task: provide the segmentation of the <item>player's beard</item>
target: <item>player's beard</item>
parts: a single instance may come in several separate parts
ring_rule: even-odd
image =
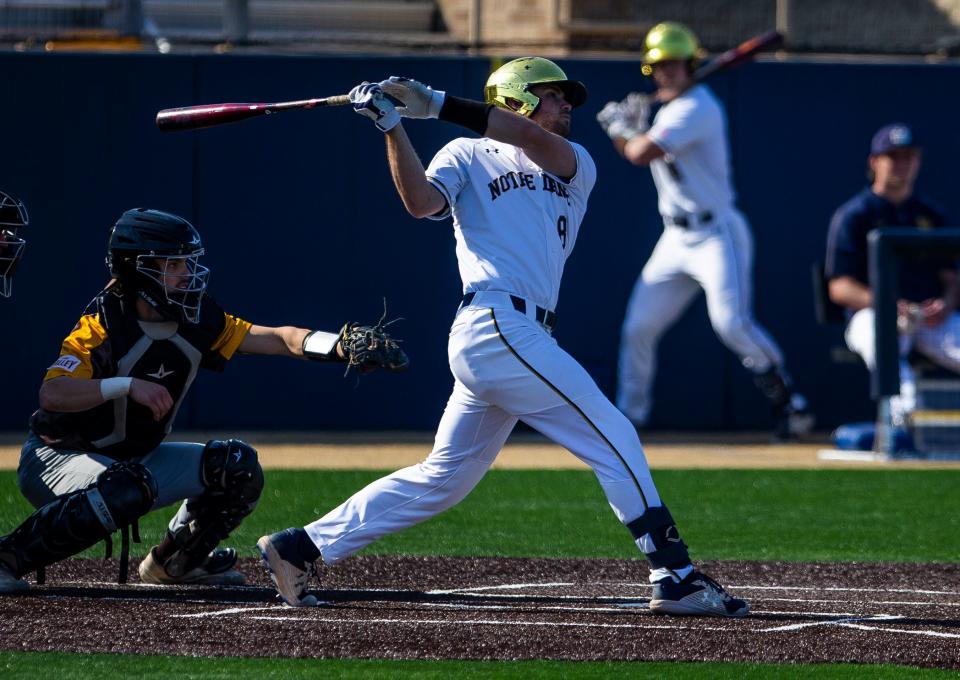
[[[569,118],[559,117],[550,121],[543,125],[544,129],[565,138],[569,136],[571,129],[571,122]]]

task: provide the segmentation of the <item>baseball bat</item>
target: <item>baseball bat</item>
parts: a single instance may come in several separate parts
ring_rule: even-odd
[[[162,131],[191,130],[245,120],[250,118],[293,109],[309,109],[328,106],[338,106],[350,104],[349,95],[336,95],[330,97],[272,103],[225,103],[193,106],[161,110],[156,114],[156,125]]]
[[[698,82],[710,76],[719,71],[736,66],[751,59],[758,53],[767,49],[772,49],[782,44],[784,37],[780,32],[774,30],[756,36],[725,52],[695,70],[693,77],[694,81]]]

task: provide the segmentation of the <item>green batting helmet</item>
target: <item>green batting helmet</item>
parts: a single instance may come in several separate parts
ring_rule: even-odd
[[[587,99],[587,88],[579,81],[569,80],[564,72],[552,61],[539,57],[522,57],[508,62],[496,70],[489,76],[485,88],[485,102],[519,113],[524,116],[531,116],[540,104],[540,98],[528,90],[531,86],[539,84],[553,84],[560,87],[570,105],[574,107],[581,106]],[[520,104],[519,108],[512,101]]]
[[[699,48],[698,40],[692,31],[682,24],[675,22],[663,22],[653,27],[646,35],[642,70],[645,75],[650,75],[654,64],[669,60],[684,60],[695,61]]]

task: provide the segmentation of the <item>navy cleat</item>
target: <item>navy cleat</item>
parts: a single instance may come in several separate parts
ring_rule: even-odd
[[[287,605],[297,607],[317,606],[318,602],[316,597],[307,593],[307,586],[310,580],[316,573],[315,563],[304,558],[301,553],[298,546],[301,539],[309,540],[302,528],[290,528],[258,539],[257,545],[262,557],[263,564],[268,570],[278,592]]]
[[[745,600],[732,597],[713,579],[697,571],[694,571],[678,583],[669,577],[655,583],[649,607],[652,612],[659,614],[698,616],[745,617],[749,610],[749,605]]]

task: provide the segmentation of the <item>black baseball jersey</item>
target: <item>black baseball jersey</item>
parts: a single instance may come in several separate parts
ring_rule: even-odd
[[[877,195],[868,187],[840,207],[833,216],[828,235],[825,274],[828,279],[847,275],[869,287],[867,234],[876,228],[897,226],[930,229],[946,226],[947,220],[939,209],[923,198],[912,196],[898,206]],[[943,284],[939,275],[942,270],[956,268],[956,260],[930,255],[904,260],[901,265],[900,280],[900,297],[913,302],[920,302],[943,295]]]
[[[90,303],[78,323],[63,342],[59,358],[46,372],[45,381],[60,377],[99,379],[128,376],[165,385],[175,404],[160,422],[154,420],[151,410],[128,397],[110,400],[86,411],[69,413],[39,410],[31,417],[31,429],[52,445],[102,453],[121,460],[142,457],[156,448],[170,431],[177,412],[200,367],[221,372],[250,329],[251,324],[228,314],[209,296],[204,296],[198,324],[169,321],[151,322],[139,321],[133,298],[124,298],[116,287],[108,287]]]

